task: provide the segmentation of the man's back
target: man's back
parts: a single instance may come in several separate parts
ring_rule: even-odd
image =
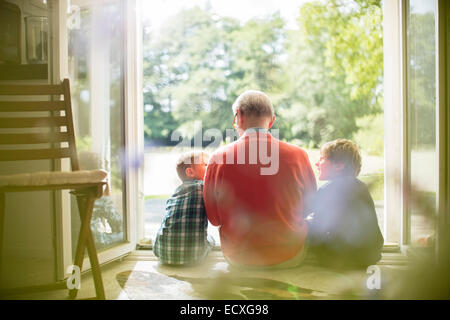
[[[300,148],[280,141],[264,131],[259,133],[253,132],[244,134],[239,140],[223,148],[214,154],[208,166],[205,180],[204,197],[208,218],[213,225],[220,226],[221,245],[225,256],[234,262],[247,265],[266,265],[279,264],[296,256],[303,248],[307,230],[302,214],[306,197],[316,191],[315,178],[306,152]]]

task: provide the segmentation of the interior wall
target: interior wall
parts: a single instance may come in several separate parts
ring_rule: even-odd
[[[7,287],[30,286],[52,282],[55,278],[55,269],[56,261],[54,243],[54,197],[53,192],[29,192],[25,193],[6,193],[3,251],[0,263],[2,264],[1,287]],[[51,34],[51,20],[50,10],[42,0],[9,0],[9,2],[17,5],[21,11],[21,37],[22,41],[21,56],[21,65],[27,64],[26,54],[25,17],[30,16],[48,17],[49,35],[48,33],[49,55],[48,68],[51,69]],[[47,160],[34,161],[0,162],[0,175],[13,174],[27,172],[51,171],[53,167],[52,161]],[[0,84],[45,84],[50,83],[51,79],[23,80],[1,80]],[[18,100],[33,99],[33,97],[17,97]]]

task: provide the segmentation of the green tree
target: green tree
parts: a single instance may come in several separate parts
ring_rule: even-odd
[[[370,154],[375,155],[383,155],[384,151],[384,115],[381,113],[374,115],[368,115],[357,119],[357,124],[360,129],[354,135],[355,142],[365,151]]]
[[[298,30],[290,32],[287,49],[289,58],[286,64],[286,72],[289,76],[282,112],[282,118],[291,123],[289,128],[292,139],[300,139],[305,144],[316,146],[328,140],[345,137],[350,139],[359,130],[357,119],[366,115],[378,113],[382,110],[381,88],[382,82],[382,38],[380,1],[360,0],[330,0],[307,3],[300,9],[298,20]]]
[[[416,13],[412,7],[411,13],[408,17],[407,49],[408,75],[408,94],[410,131],[408,136],[412,145],[419,148],[433,147],[436,143],[435,139],[436,135],[436,63],[435,59],[436,43],[435,37],[431,36],[435,31],[435,17],[433,13]]]
[[[144,99],[147,106],[145,114],[146,136],[153,139],[168,137],[176,128],[186,135],[191,134],[190,129],[195,121],[202,121],[203,128],[217,128],[223,131],[231,127],[232,117],[231,106],[238,95],[247,89],[263,90],[269,93],[275,90],[279,91],[278,78],[282,70],[280,61],[277,57],[283,53],[284,23],[278,13],[265,19],[251,20],[242,26],[236,19],[217,16],[210,11],[196,7],[181,12],[167,21],[158,34],[149,33],[146,43],[144,61],[144,76],[145,84]]]
[[[351,138],[360,128],[357,119],[372,114],[379,114],[382,110],[381,88],[382,60],[381,1],[369,0],[329,0],[306,3],[299,11],[298,30],[288,30],[279,13],[242,23],[233,18],[217,16],[208,8],[204,9],[197,7],[184,10],[167,20],[161,30],[154,30],[146,35],[144,57],[144,93],[146,138],[167,140],[176,129],[184,135],[192,136],[195,121],[201,120],[203,129],[217,128],[223,131],[231,126],[232,117],[231,106],[238,95],[248,89],[262,90],[269,94],[273,102],[278,120],[275,125],[282,139],[314,147],[325,141],[340,137]]]

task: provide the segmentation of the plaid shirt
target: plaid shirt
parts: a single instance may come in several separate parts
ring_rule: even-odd
[[[158,232],[155,240],[154,253],[160,259],[161,263],[182,265],[201,261],[208,254],[209,250],[212,246],[208,241],[207,234],[208,221],[203,200],[203,181],[197,180],[190,180],[185,182],[177,188],[175,192],[166,202],[166,215]]]

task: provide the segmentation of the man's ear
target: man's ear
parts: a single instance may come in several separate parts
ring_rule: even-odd
[[[239,110],[238,108],[237,112],[238,116],[237,114],[237,120],[238,128],[243,128],[243,126],[245,119],[245,115],[242,114]]]
[[[194,172],[192,168],[190,167],[189,167],[185,169],[185,173],[187,177],[192,178],[194,174]]]

